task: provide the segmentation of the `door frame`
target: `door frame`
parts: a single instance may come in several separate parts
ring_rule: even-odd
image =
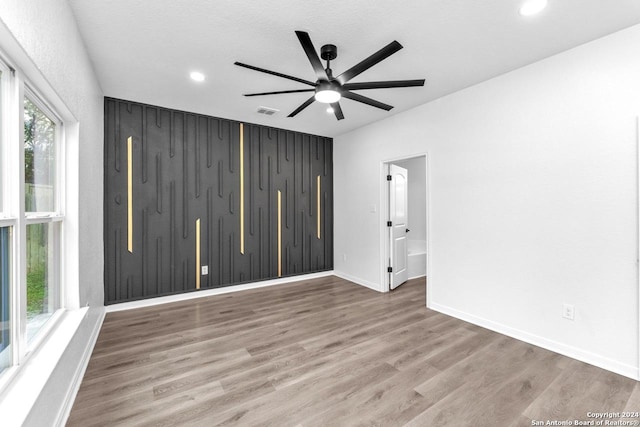
[[[386,177],[388,173],[388,165],[395,162],[423,157],[425,162],[425,189],[426,211],[425,225],[426,233],[426,273],[427,279],[426,288],[426,306],[431,307],[431,295],[430,291],[433,280],[433,270],[431,264],[432,253],[430,220],[431,214],[430,181],[430,175],[429,156],[428,152],[423,152],[387,159],[383,159],[380,163],[379,179],[380,185],[379,221],[380,243],[380,276],[381,292],[389,292],[389,278],[387,270],[390,253],[390,240],[388,236],[388,230],[387,223],[390,206],[389,205],[389,188]]]

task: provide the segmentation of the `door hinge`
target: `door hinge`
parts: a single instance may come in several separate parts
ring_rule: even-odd
[[[388,273],[392,273],[392,267],[388,267],[387,270]]]
[[[392,176],[391,175],[387,175],[387,181],[391,181],[392,180]]]
[[[387,226],[390,227],[392,226],[392,221],[387,221]]]

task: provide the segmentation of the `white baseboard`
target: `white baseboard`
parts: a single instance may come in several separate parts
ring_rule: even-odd
[[[426,274],[420,274],[420,275],[409,277],[408,276],[408,280],[416,279],[419,278],[426,277]]]
[[[380,286],[379,284],[375,283],[359,278],[350,275],[346,273],[334,270],[333,273],[336,276],[341,278],[355,283],[362,286],[369,288],[378,292],[385,292]]]
[[[640,380],[637,366],[625,364],[584,350],[542,337],[483,318],[446,306],[433,302],[429,308],[442,313],[474,324],[514,338],[572,358],[601,368],[636,380]]]
[[[110,305],[106,307],[107,313],[138,308],[154,306],[169,303],[223,294],[284,284],[324,277],[334,275],[334,271],[325,271],[323,272],[313,273],[268,280],[218,288],[191,292],[167,296],[153,298]]]
[[[90,360],[91,356],[99,335],[100,330],[104,320],[106,312],[102,310],[99,315],[98,319],[95,323],[83,352],[81,359],[79,361],[70,384],[54,425],[61,427],[65,426],[69,416],[82,381]]]

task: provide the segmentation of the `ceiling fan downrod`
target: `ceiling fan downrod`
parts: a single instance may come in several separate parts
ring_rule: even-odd
[[[321,47],[321,58],[327,61],[326,69],[325,70],[327,74],[329,81],[333,80],[332,71],[330,67],[330,61],[337,58],[337,47],[332,44],[326,44]]]

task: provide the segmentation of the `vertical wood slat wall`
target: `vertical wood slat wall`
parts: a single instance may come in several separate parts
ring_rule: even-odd
[[[109,304],[192,291],[213,288],[333,269],[333,224],[332,139],[109,98],[105,98],[105,304]],[[197,265],[196,223],[199,219],[199,261]],[[132,165],[131,195],[128,188],[128,160]],[[208,274],[196,277],[200,266],[208,266]],[[241,196],[245,220],[240,220]],[[278,216],[278,192],[280,192],[280,222]],[[132,241],[132,251],[128,250],[129,234]],[[240,191],[241,174],[245,191]],[[129,137],[133,146],[128,150]],[[132,221],[128,213],[131,206]],[[318,199],[318,183],[321,193]]]

